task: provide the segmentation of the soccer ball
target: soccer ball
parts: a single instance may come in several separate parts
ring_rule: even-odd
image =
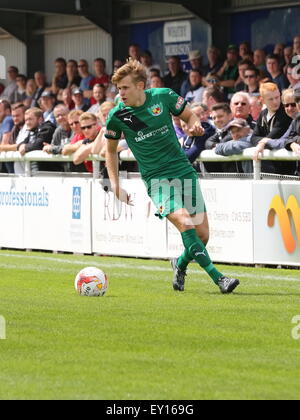
[[[79,294],[79,295],[83,296],[92,297],[99,297],[104,296],[108,288],[108,279],[106,274],[101,270],[97,268],[93,267],[87,267],[80,271],[77,275],[75,279],[75,288]]]

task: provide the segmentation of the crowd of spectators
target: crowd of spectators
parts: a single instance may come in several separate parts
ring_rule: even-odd
[[[179,56],[167,57],[166,71],[153,61],[151,51],[142,51],[138,45],[130,45],[128,56],[144,64],[148,77],[147,88],[170,88],[186,99],[206,130],[202,137],[190,137],[187,128],[180,119],[173,117],[174,127],[179,141],[190,162],[200,171],[197,159],[203,150],[213,150],[218,154],[226,156],[240,154],[246,148],[255,147],[254,159],[259,159],[265,148],[273,150],[286,149],[300,155],[300,36],[295,36],[293,46],[276,45],[272,54],[267,55],[263,49],[252,51],[249,43],[243,42],[239,46],[229,45],[224,58],[216,47],[208,48],[205,60],[200,51],[189,51],[189,72],[184,71]],[[91,73],[87,61],[83,59],[79,61],[56,58],[52,80],[48,82],[44,73],[38,70],[32,79],[28,79],[13,66],[9,67],[7,73],[7,84],[3,89],[0,100],[0,151],[19,151],[21,155],[36,150],[55,155],[73,155],[73,164],[46,162],[32,164],[34,170],[92,172],[94,166],[86,160],[90,154],[99,154],[105,158],[106,144],[104,135],[106,119],[118,100],[116,87],[111,83],[111,75],[107,74],[105,59],[96,58]],[[263,161],[263,172],[300,176],[299,162],[275,162]],[[207,163],[204,168],[209,172],[253,172],[252,162],[235,163]],[[1,172],[24,174],[25,168],[23,162],[1,164]],[[113,72],[125,63],[117,58],[113,64]],[[119,151],[128,148],[125,139],[120,142]]]

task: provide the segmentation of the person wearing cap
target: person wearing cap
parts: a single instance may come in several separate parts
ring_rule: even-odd
[[[189,52],[189,60],[191,67],[191,71],[195,70],[201,72],[201,80],[202,78],[202,59],[200,51],[196,50],[194,50]],[[191,90],[191,83],[189,79],[189,78],[182,83],[181,90],[181,96],[186,97],[187,93]]]
[[[220,85],[224,88],[224,92],[227,97],[233,94],[235,91],[234,87],[239,75],[238,66],[239,53],[236,45],[230,44],[227,49],[227,57],[223,65],[217,74],[221,80]]]
[[[72,99],[75,105],[75,110],[81,110],[84,112],[86,112],[90,107],[89,103],[87,99],[85,100],[83,92],[80,88],[74,88],[72,94]]]
[[[45,90],[42,94],[39,101],[39,104],[43,112],[43,116],[44,122],[48,122],[49,121],[54,125],[56,126],[56,122],[53,111],[55,106],[56,101],[56,97],[55,96],[51,91],[47,90]]]
[[[227,127],[231,134],[232,140],[222,143],[216,145],[215,152],[216,154],[224,156],[229,156],[241,154],[246,149],[252,147],[251,141],[252,131],[246,120],[241,118],[236,118],[230,122]],[[243,173],[253,173],[253,166],[252,162],[246,161],[242,162],[234,162],[227,164],[226,172]]]

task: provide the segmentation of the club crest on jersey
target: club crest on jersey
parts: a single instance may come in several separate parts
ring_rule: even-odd
[[[161,115],[163,111],[163,107],[162,104],[156,104],[154,105],[150,108],[148,109],[151,115],[156,116],[154,117]]]

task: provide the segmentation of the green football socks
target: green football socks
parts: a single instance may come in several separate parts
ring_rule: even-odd
[[[224,275],[218,271],[214,266],[210,258],[205,246],[201,240],[198,236],[196,230],[192,229],[182,233],[181,235],[185,249],[183,253],[179,258],[178,263],[178,268],[185,271],[189,263],[194,260],[204,269],[214,282],[214,283],[218,285],[218,280]]]

